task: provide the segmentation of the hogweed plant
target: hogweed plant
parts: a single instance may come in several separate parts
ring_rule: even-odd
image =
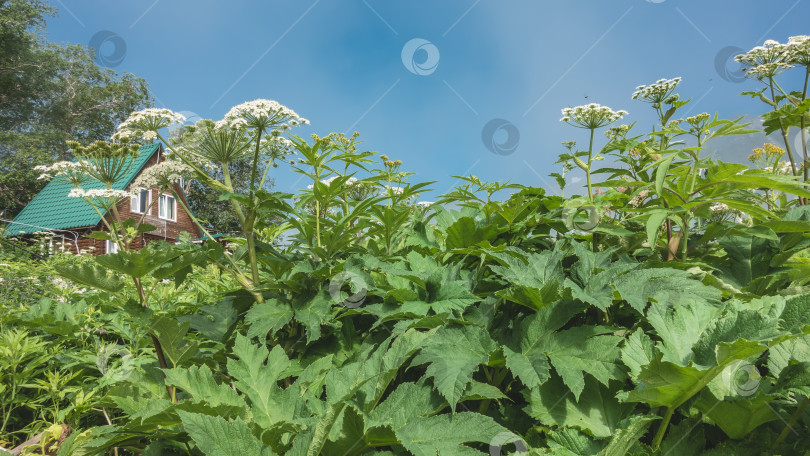
[[[771,111],[762,116],[766,135],[778,130],[781,135],[793,174],[800,175],[807,181],[810,158],[808,154],[807,129],[810,124],[810,101],[807,97],[808,85],[810,81],[810,36],[792,36],[786,44],[773,40],[768,40],[745,53],[736,56],[735,60],[744,65],[746,76],[759,82],[763,86],[760,90],[744,92],[743,94],[758,98],[770,107]],[[779,82],[781,75],[794,68],[803,72],[803,85],[797,90],[786,90]],[[792,128],[798,128],[801,140],[799,150],[795,150],[789,139],[789,133]],[[800,164],[795,163],[797,155],[803,160]]]
[[[592,167],[594,161],[603,159],[599,151],[594,154],[594,136],[597,129],[607,126],[619,120],[623,117],[628,114],[627,111],[621,110],[615,111],[608,107],[593,103],[591,104],[574,107],[570,107],[562,109],[563,116],[560,120],[578,128],[589,130],[589,144],[587,152],[573,154],[572,160],[585,172],[587,181],[588,197],[591,204],[594,203],[592,181]],[[587,161],[582,161],[581,156],[587,157]]]
[[[290,128],[308,124],[308,120],[299,116],[296,112],[273,100],[260,99],[237,105],[230,109],[222,120],[215,122],[205,119],[199,121],[193,126],[184,126],[168,139],[163,135],[162,130],[184,122],[183,116],[166,109],[148,109],[136,112],[119,126],[114,137],[123,139],[140,138],[147,140],[158,139],[163,142],[176,158],[189,167],[203,184],[221,192],[230,202],[241,226],[245,241],[249,272],[244,272],[239,264],[226,254],[222,263],[243,287],[252,294],[257,302],[263,302],[262,294],[256,289],[261,281],[256,252],[256,226],[262,194],[270,170],[291,153],[290,143],[282,134]],[[231,164],[247,159],[251,165],[251,175],[248,195],[235,194],[229,171]],[[223,178],[222,182],[213,179],[206,170],[211,167],[221,170]]]

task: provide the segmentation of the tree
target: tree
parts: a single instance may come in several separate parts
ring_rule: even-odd
[[[99,67],[94,61],[94,51],[82,45],[57,45],[44,39],[45,19],[56,11],[41,0],[0,0],[0,210],[7,209],[6,216],[16,214],[43,186],[32,167],[72,158],[66,143],[70,139],[83,143],[107,138],[114,132],[115,126],[132,112],[152,104],[145,80],[128,73],[121,75],[112,70]]]

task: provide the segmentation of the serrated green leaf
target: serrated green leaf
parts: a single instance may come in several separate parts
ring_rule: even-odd
[[[263,338],[269,335],[273,336],[288,323],[292,320],[294,312],[288,304],[283,303],[276,299],[269,299],[262,303],[254,304],[245,316],[245,321],[250,325],[247,334],[249,338],[258,337]]]
[[[237,335],[233,350],[236,359],[228,359],[227,364],[228,372],[235,380],[234,386],[248,398],[255,422],[264,428],[269,428],[279,421],[292,419],[295,408],[294,404],[290,403],[290,399],[277,384],[282,372],[289,368],[291,362],[281,347],[277,344],[269,353],[265,346],[253,345],[245,336]]]
[[[180,416],[185,430],[191,437],[203,453],[207,456],[224,456],[245,455],[270,456],[277,455],[269,447],[265,447],[250,431],[247,424],[239,418],[233,421],[228,421],[223,418],[179,411]]]
[[[472,375],[479,365],[487,361],[490,353],[498,347],[484,329],[474,326],[464,326],[462,327],[444,327],[439,329],[424,345],[413,361],[411,365],[429,364],[425,375],[434,378],[434,384],[438,392],[448,400],[453,410],[472,379]]]
[[[475,442],[489,444],[496,435],[509,431],[497,423],[492,418],[477,413],[467,412],[461,412],[453,415],[445,414],[415,419],[399,429],[395,429],[395,433],[404,448],[416,456],[456,455],[460,456],[473,455],[481,455],[479,451],[461,444]]]
[[[118,275],[108,274],[108,270],[96,265],[79,265],[63,264],[61,265],[54,265],[54,269],[62,276],[70,280],[95,288],[111,292],[116,292],[120,290],[124,287],[125,283]]]
[[[240,409],[246,406],[244,399],[234,390],[227,385],[223,384],[217,384],[210,369],[206,365],[200,366],[192,366],[188,368],[182,368],[168,369],[164,370],[167,384],[178,388],[186,394],[190,395],[197,402],[205,402],[213,406],[224,405]]]
[[[598,453],[598,456],[625,456],[636,443],[640,439],[644,436],[651,422],[661,418],[657,416],[645,415],[636,415],[622,421],[606,447]]]
[[[591,379],[587,380],[579,399],[575,399],[563,382],[561,378],[555,376],[540,387],[523,393],[529,404],[525,409],[526,413],[546,426],[565,426],[574,427],[598,438],[605,438],[614,434],[620,421],[628,415],[634,408],[632,404],[621,404],[613,395],[608,388]]]
[[[721,398],[717,398],[708,390],[704,390],[695,401],[695,407],[705,414],[727,434],[731,439],[741,439],[751,434],[754,429],[765,423],[780,419],[770,404],[775,398],[770,395],[759,393],[749,397],[736,396]]]

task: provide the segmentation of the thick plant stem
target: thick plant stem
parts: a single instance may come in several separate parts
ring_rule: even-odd
[[[659,448],[667,429],[669,423],[675,411],[675,407],[669,407],[666,412],[660,424],[652,443],[652,449],[656,450]]]
[[[320,228],[320,204],[318,200],[316,200],[316,215],[315,213],[316,221],[316,242],[318,247],[321,247]]]
[[[786,425],[785,427],[774,442],[772,448],[777,448],[787,437],[789,433],[798,420],[802,415],[807,406],[810,405],[810,398],[805,398],[791,417],[790,421]]]
[[[782,121],[781,117],[778,119],[779,123],[781,135],[783,139],[791,166],[793,176],[794,175],[798,175],[796,166],[791,147],[787,137],[787,132]],[[771,99],[773,102],[773,110],[777,111],[775,96],[775,92],[773,80],[771,77],[770,83]]]
[[[156,336],[152,334],[150,334],[157,356],[159,364],[162,369],[167,369],[168,367],[162,346]],[[176,396],[174,387],[166,385],[167,390],[170,398],[173,403],[176,403]],[[165,372],[164,377],[165,379]]]
[[[592,157],[593,145],[595,129],[591,128],[590,131],[590,138],[588,156],[588,163],[587,161],[588,168],[586,171],[587,184],[590,203],[593,204],[594,201],[593,196],[591,175]]]
[[[810,165],[808,162],[807,141],[805,128],[806,128],[805,116],[803,114],[800,119],[800,129],[802,150],[804,162],[803,171],[803,177],[804,181],[808,181],[808,165]],[[802,95],[802,102],[806,101],[808,82],[810,79],[810,66],[808,66],[805,75],[804,85]]]

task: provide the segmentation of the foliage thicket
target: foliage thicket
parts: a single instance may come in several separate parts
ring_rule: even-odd
[[[43,181],[38,181],[33,166],[50,164],[55,160],[68,160],[72,158],[67,143],[71,139],[85,142],[108,138],[115,130],[115,126],[135,110],[152,104],[145,80],[128,73],[121,74],[96,64],[94,51],[82,45],[61,45],[48,41],[45,35],[45,19],[55,13],[55,9],[42,0],[1,0],[0,5],[0,110],[0,211],[8,218],[19,212],[42,187]]]
[[[119,130],[113,144],[96,146],[110,157],[125,153],[127,140],[163,139],[177,163],[152,176],[167,188],[180,166],[230,204],[242,234],[220,242],[156,244],[132,252],[128,240],[151,227],[111,218],[110,232],[96,235],[120,243],[120,253],[54,266],[59,273],[88,291],[5,304],[0,315],[3,439],[15,442],[54,423],[68,423],[73,429],[58,455],[120,454],[269,455],[471,455],[482,454],[585,455],[800,454],[810,443],[810,418],[805,411],[810,398],[810,209],[803,204],[810,194],[801,168],[779,166],[782,150],[772,144],[751,155],[756,167],[721,162],[701,153],[709,139],[751,132],[744,125],[705,114],[678,120],[678,110],[688,103],[674,93],[678,80],[661,80],[637,93],[660,114],[653,132],[636,136],[631,126],[612,126],[623,114],[594,104],[565,110],[563,120],[588,131],[587,151],[568,141],[560,160],[566,173],[578,165],[588,176],[587,193],[569,198],[548,195],[538,187],[482,181],[474,176],[457,176],[463,183],[434,203],[418,201],[431,183],[416,182],[400,161],[360,150],[357,136],[331,135],[304,140],[288,131],[306,121],[287,108],[263,99],[237,106],[220,122],[200,121],[165,140],[162,130],[183,120],[165,109],[136,112]],[[800,91],[776,95],[772,126],[804,127],[808,108]],[[262,172],[288,162],[311,183],[297,194],[264,191]],[[229,179],[228,164],[245,159],[252,163],[251,186],[239,191]],[[78,172],[93,173],[100,161],[77,145]],[[83,195],[93,205],[112,208],[122,195]],[[606,155],[619,164],[595,169]],[[750,74],[771,85],[764,68]]]

